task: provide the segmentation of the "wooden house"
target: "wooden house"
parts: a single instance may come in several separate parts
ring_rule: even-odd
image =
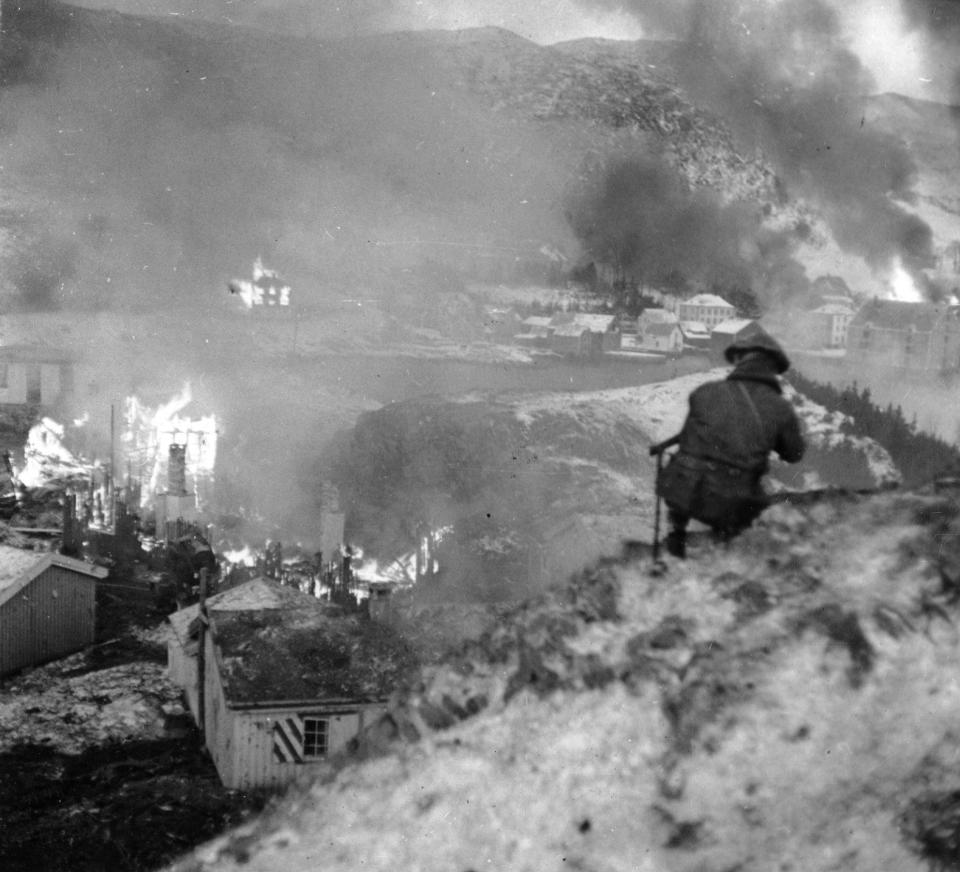
[[[0,676],[74,653],[93,643],[95,638],[96,582],[107,576],[107,570],[54,552],[36,552],[0,545]]]
[[[550,338],[550,349],[558,353],[579,356],[596,356],[608,351],[618,350],[622,344],[616,316],[588,313],[561,312],[553,316],[550,321],[552,332]]]
[[[664,308],[648,308],[643,310],[637,319],[637,333],[641,335],[645,333],[649,327],[655,324],[676,324],[680,321],[675,313]]]
[[[204,622],[198,605],[169,616],[174,631],[168,644],[169,674],[182,688],[222,781],[230,789],[277,787],[293,781],[340,750],[385,710],[387,697],[413,661],[408,649],[391,628],[351,614],[292,588],[259,577],[209,599]]]
[[[43,406],[53,406],[72,388],[72,363],[68,358],[55,350],[33,345],[0,345],[0,404]]]
[[[646,326],[641,337],[640,347],[645,351],[655,351],[670,355],[678,355],[682,353],[684,344],[683,334],[677,321],[671,322],[655,322]]]

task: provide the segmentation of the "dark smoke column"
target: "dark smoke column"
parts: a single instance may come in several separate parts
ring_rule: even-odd
[[[897,140],[869,127],[865,120],[864,101],[874,88],[870,73],[844,43],[840,21],[833,7],[822,0],[633,0],[627,4],[648,27],[683,40],[678,56],[680,81],[698,103],[723,115],[746,150],[759,146],[774,163],[789,190],[818,202],[839,245],[862,258],[874,269],[888,269],[897,256],[914,277],[923,281],[921,270],[933,264],[932,234],[928,225],[905,208],[914,202],[915,165],[905,147]],[[599,0],[597,5],[609,7],[623,5]]]

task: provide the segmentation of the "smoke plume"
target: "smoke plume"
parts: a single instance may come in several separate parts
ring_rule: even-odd
[[[567,217],[588,254],[601,263],[613,264],[620,278],[641,284],[667,284],[729,289],[754,290],[769,301],[805,291],[807,283],[803,268],[791,256],[799,238],[795,231],[777,232],[762,228],[758,210],[739,203],[724,204],[718,197],[704,190],[691,191],[672,166],[658,157],[646,155],[629,158],[616,158],[601,167],[571,196],[567,205]]]
[[[733,127],[744,148],[760,147],[773,162],[789,190],[819,203],[837,241],[847,250],[860,256],[874,269],[887,269],[897,256],[915,276],[933,262],[932,232],[910,209],[914,201],[915,166],[907,149],[896,139],[870,127],[865,121],[864,98],[874,90],[871,74],[846,43],[841,17],[826,0],[689,0],[682,2],[636,0],[626,5],[655,31],[672,34],[683,41],[679,59],[681,80],[700,104],[712,107]]]

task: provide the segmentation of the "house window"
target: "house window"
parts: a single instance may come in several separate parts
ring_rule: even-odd
[[[317,758],[326,756],[328,748],[328,720],[320,718],[305,717],[303,721],[303,758]]]
[[[9,382],[8,363],[0,363],[0,389],[7,389],[9,386]]]

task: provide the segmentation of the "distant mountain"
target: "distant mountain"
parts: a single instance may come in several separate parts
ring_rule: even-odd
[[[696,249],[720,227],[738,227],[724,242],[737,282],[753,275],[773,288],[791,256],[830,249],[834,242],[813,205],[794,197],[755,143],[740,147],[729,124],[691,98],[677,43],[581,40],[545,48],[500,29],[399,33],[323,42],[201,22],[143,18],[42,0],[32,4],[4,4],[0,67],[0,160],[5,178],[0,213],[1,288],[12,306],[42,309],[60,306],[153,305],[159,300],[204,304],[259,254],[298,288],[302,300],[345,292],[389,293],[400,277],[439,261],[470,280],[537,281],[584,256],[583,197],[601,188],[607,168],[619,161],[646,160],[697,194],[684,226],[706,226],[685,248]],[[944,149],[931,146],[916,152],[931,163],[920,172],[925,198],[948,217],[955,203]],[[871,103],[874,122],[896,128],[914,117],[945,142],[949,111],[937,118],[907,101],[891,98]],[[596,243],[586,255],[614,269],[625,266]],[[934,229],[945,245],[954,236],[942,221]],[[703,207],[707,194],[720,205]]]

